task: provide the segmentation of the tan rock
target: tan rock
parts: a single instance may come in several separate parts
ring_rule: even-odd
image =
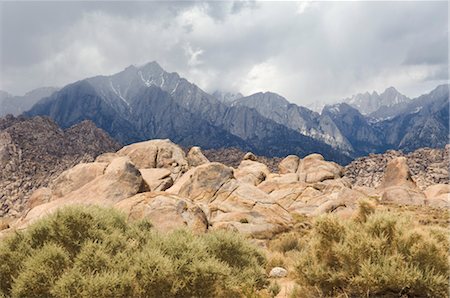
[[[248,152],[244,155],[243,160],[257,161],[257,157],[251,152]]]
[[[233,173],[233,169],[222,164],[213,162],[199,166],[190,170],[178,181],[167,192],[177,194],[182,197],[186,197],[192,199],[194,202],[199,201],[209,201],[225,183],[234,178]]]
[[[170,175],[171,175],[170,169],[161,168],[155,168],[151,169],[141,169],[139,170],[142,176],[143,180],[145,184],[145,189],[148,191],[163,191],[169,188],[173,185],[173,180]]]
[[[425,196],[420,190],[403,186],[390,186],[392,187],[385,188],[382,194],[381,203],[387,204],[408,205],[425,205]]]
[[[266,180],[261,183],[257,185],[258,188],[269,194],[275,190],[279,189],[285,186],[286,185],[295,184],[299,181],[299,177],[298,174],[294,173],[289,173],[287,174],[282,174],[284,175],[276,174],[270,174]]]
[[[209,160],[205,157],[201,151],[200,147],[193,146],[189,151],[187,155],[187,160],[190,168],[191,167],[196,167],[203,164],[209,163]]]
[[[166,168],[170,170],[172,174],[171,175],[174,181],[180,177],[184,173],[188,170],[188,162],[183,151],[180,147],[167,139],[164,140],[153,140],[132,144],[124,147],[116,153],[120,156],[128,156],[138,169],[155,168]]]
[[[27,204],[25,209],[30,209],[42,204],[49,202],[52,198],[52,191],[51,189],[46,187],[42,187],[33,192],[33,193],[30,197],[27,202]]]
[[[254,185],[256,186],[266,179],[266,178],[270,173],[270,171],[266,165],[255,161],[249,160],[243,160],[240,164],[238,168],[234,171],[234,175],[236,179],[242,182]]]
[[[96,205],[109,207],[122,200],[136,194],[142,186],[142,178],[139,171],[130,161],[128,157],[120,157],[113,160],[109,166],[105,169],[105,174],[98,177],[76,190],[70,193],[65,196],[37,206],[28,211],[25,215],[17,224],[20,228],[24,228],[31,223],[49,214],[53,213],[60,208],[71,205]]]
[[[268,239],[279,233],[287,230],[292,227],[292,218],[288,211],[270,199],[267,194],[252,185],[243,183],[233,179],[223,186],[206,207],[204,203],[200,205],[206,211],[210,223],[213,229],[235,229],[244,234],[260,239]]]
[[[416,185],[411,176],[411,174],[405,157],[398,157],[389,161],[387,164],[381,184],[379,188],[384,189],[394,186],[400,186],[408,188],[416,188]]]
[[[424,190],[424,193],[426,197],[426,205],[436,208],[450,208],[450,185],[446,184],[435,184],[437,185],[432,185],[428,187]]]
[[[128,218],[133,220],[144,219],[148,219],[157,230],[165,233],[173,230],[187,227],[197,233],[205,233],[208,227],[208,223],[205,215],[201,209],[189,200],[181,198],[175,195],[171,195],[163,192],[148,192],[141,193],[121,201],[114,206],[127,214]]]
[[[292,173],[296,173],[298,169],[300,161],[300,159],[298,156],[294,155],[289,155],[280,162],[279,167],[279,173],[282,174]]]
[[[51,189],[54,197],[62,197],[73,191],[78,189],[84,185],[95,179],[97,177],[103,175],[103,174],[108,163],[92,162],[94,163],[82,163],[77,165],[72,168],[65,171],[53,181]]]
[[[318,154],[311,154],[302,159],[300,162],[297,172],[299,175],[299,181],[310,183],[314,183],[323,181],[329,179],[336,179],[342,177],[342,167],[334,162],[329,162],[325,161],[322,155]]]
[[[108,153],[104,153],[96,157],[95,162],[101,163],[105,163],[109,164],[112,160],[118,157],[119,157],[119,155],[115,153],[107,152]]]

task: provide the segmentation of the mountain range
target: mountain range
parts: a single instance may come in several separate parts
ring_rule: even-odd
[[[28,110],[36,103],[43,98],[50,96],[53,93],[59,89],[52,87],[42,87],[33,90],[29,92],[22,96],[16,96],[4,91],[0,90],[0,117],[10,114],[15,116],[19,115]]]
[[[210,94],[177,74],[167,72],[155,61],[139,67],[131,66],[111,76],[97,76],[72,83],[42,99],[26,112],[27,116],[48,115],[65,129],[84,120],[90,120],[123,144],[154,138],[168,138],[183,146],[197,145],[206,148],[236,147],[265,156],[284,156],[292,153],[301,156],[317,151],[327,158],[345,164],[355,157],[371,153],[383,152],[388,149],[397,149],[409,151],[422,147],[442,147],[448,143],[449,129],[448,102],[449,96],[448,85],[439,86],[429,93],[414,99],[407,98],[392,87],[379,94],[375,92],[355,95],[336,104],[325,106],[320,113],[292,103],[280,95],[271,92],[257,93],[249,96],[218,91]]]

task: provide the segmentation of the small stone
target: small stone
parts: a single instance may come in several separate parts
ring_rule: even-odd
[[[287,270],[281,267],[276,267],[272,268],[269,274],[269,277],[278,278],[282,278],[287,276],[288,272]]]

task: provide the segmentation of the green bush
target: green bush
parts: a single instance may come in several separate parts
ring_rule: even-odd
[[[297,256],[296,271],[301,286],[319,289],[324,296],[338,296],[343,294],[347,297],[357,296],[390,297],[447,297],[449,285],[449,244],[446,230],[440,228],[416,227],[408,219],[397,214],[380,212],[375,212],[365,204],[361,209],[360,213],[354,220],[343,220],[329,215],[316,220],[311,232],[307,237],[306,245]]]
[[[195,235],[186,230],[180,230],[164,235],[153,230],[150,223],[146,221],[127,223],[124,216],[111,209],[103,209],[95,207],[72,207],[63,209],[31,226],[26,230],[5,239],[0,246],[0,296],[25,297],[174,297],[240,297],[243,293],[256,291],[267,285],[264,273],[265,258],[261,251],[240,236],[229,232],[214,232],[203,235]]]

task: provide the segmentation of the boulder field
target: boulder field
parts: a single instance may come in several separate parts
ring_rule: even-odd
[[[257,161],[252,153],[247,153],[236,169],[217,162],[209,162],[198,147],[193,147],[187,155],[180,147],[168,140],[152,140],[129,145],[114,153],[108,153],[98,156],[94,162],[81,163],[63,172],[47,187],[36,190],[32,195],[22,216],[10,225],[10,229],[23,229],[38,219],[68,205],[96,205],[120,209],[130,220],[149,219],[155,228],[163,232],[185,227],[201,234],[209,230],[224,229],[237,231],[257,239],[269,239],[279,233],[287,231],[293,227],[296,216],[317,216],[328,212],[344,217],[352,216],[361,200],[370,200],[376,204],[427,205],[438,208],[448,208],[450,188],[448,184],[434,184],[422,191],[412,178],[405,157],[393,158],[387,165],[380,185],[376,188],[352,185],[350,179],[343,177],[343,168],[336,163],[327,161],[319,154],[312,154],[301,158],[291,155],[280,161],[278,173],[272,173],[267,166]]]

